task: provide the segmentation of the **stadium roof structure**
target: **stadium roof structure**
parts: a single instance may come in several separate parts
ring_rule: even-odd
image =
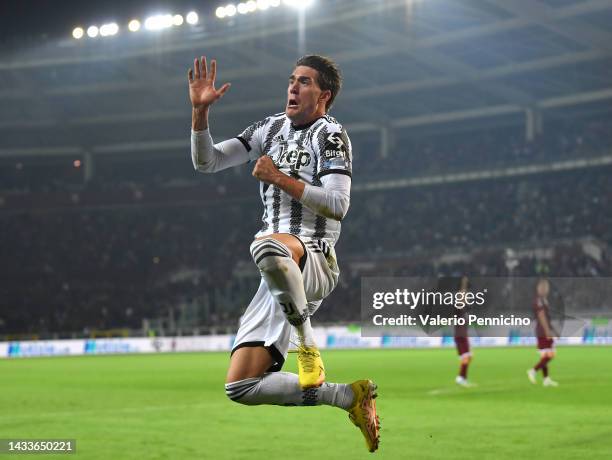
[[[568,117],[612,112],[612,0],[319,0],[308,10],[277,9],[226,19],[202,16],[197,28],[133,34],[127,32],[102,40],[55,40],[0,49],[0,156],[27,154],[55,154],[88,151],[95,153],[181,149],[187,146],[190,115],[186,75],[195,55],[206,55],[219,61],[218,82],[232,81],[233,86],[224,99],[213,108],[212,131],[219,136],[233,136],[252,122],[284,109],[287,78],[296,59],[305,52],[331,55],[341,66],[345,77],[344,88],[332,112],[353,134],[390,130],[400,133],[456,123],[524,123],[526,113]]]

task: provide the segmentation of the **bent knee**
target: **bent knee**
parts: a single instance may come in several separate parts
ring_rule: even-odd
[[[225,383],[225,392],[227,397],[231,400],[238,403],[248,405],[250,400],[249,395],[255,392],[257,386],[260,382],[262,378],[256,377],[254,378],[249,378],[241,380]]]
[[[292,253],[289,247],[276,239],[268,237],[254,241],[249,248],[254,261],[261,270],[283,270],[289,261],[293,259]]]

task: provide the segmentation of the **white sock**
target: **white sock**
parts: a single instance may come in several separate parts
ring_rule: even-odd
[[[301,406],[328,405],[348,410],[352,404],[354,395],[350,385],[338,383],[324,383],[321,387],[305,389],[300,388],[297,374],[283,372],[265,373],[263,377],[251,378],[225,384],[226,395],[235,402],[247,405],[263,405]]]
[[[292,258],[289,247],[271,237],[253,241],[250,248],[252,256],[262,275],[271,293],[275,299],[282,307],[288,321],[296,330],[300,345],[316,346],[309,316],[302,274],[299,267]]]

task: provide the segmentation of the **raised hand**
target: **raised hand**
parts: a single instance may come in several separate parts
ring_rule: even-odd
[[[189,95],[193,108],[207,108],[223,96],[230,87],[230,83],[225,83],[219,90],[215,89],[216,69],[216,60],[211,60],[210,71],[208,71],[206,57],[204,56],[194,59],[194,68],[188,70],[189,90]]]

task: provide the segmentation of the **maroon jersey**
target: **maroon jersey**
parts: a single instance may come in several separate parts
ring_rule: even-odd
[[[467,324],[463,325],[456,325],[455,328],[454,333],[454,337],[458,337],[467,338],[468,336],[468,328]],[[466,317],[466,313],[465,308],[461,309],[457,309],[455,314],[459,318],[463,318],[465,321]]]
[[[541,322],[539,316],[539,312],[543,312],[547,320],[549,328],[551,327],[550,316],[549,304],[547,299],[543,297],[536,297],[534,304],[534,310],[536,322],[536,337],[541,338],[547,338],[547,336],[544,327]]]

